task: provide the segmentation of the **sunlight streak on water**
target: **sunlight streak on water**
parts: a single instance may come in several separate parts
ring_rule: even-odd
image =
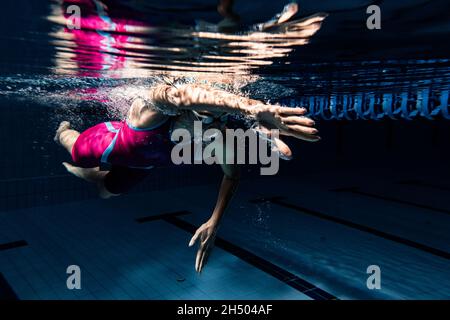
[[[120,77],[147,77],[164,71],[172,76],[181,76],[185,72],[215,73],[237,75],[249,75],[253,69],[273,63],[273,59],[285,57],[294,50],[294,47],[307,44],[309,40],[320,28],[327,14],[319,13],[306,18],[289,21],[278,24],[263,25],[250,31],[229,33],[221,32],[218,27],[212,24],[197,22],[197,26],[158,27],[139,21],[122,18],[110,18],[107,10],[96,7],[85,6],[81,8],[80,30],[66,27],[73,20],[66,12],[67,3],[62,0],[51,6],[53,12],[45,18],[54,24],[54,30],[49,33],[50,43],[56,50],[54,58],[54,72],[60,74]],[[291,4],[285,7],[289,8],[298,6]]]

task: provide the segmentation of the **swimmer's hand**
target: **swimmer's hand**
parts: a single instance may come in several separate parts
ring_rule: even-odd
[[[191,239],[189,243],[189,247],[192,247],[194,245],[198,238],[200,238],[199,247],[196,257],[195,268],[197,272],[201,272],[203,268],[206,263],[209,253],[213,246],[217,231],[218,224],[213,220],[209,220],[201,225],[196,231],[194,235]]]
[[[256,118],[263,127],[267,129],[279,129],[281,135],[291,136],[302,140],[314,142],[320,140],[320,136],[317,136],[318,130],[314,128],[315,122],[310,118],[303,116],[306,112],[306,108],[295,108],[272,105],[265,105],[261,106],[258,106]]]

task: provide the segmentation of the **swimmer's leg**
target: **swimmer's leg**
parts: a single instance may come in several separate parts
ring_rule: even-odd
[[[105,186],[105,180],[107,176],[110,172],[108,171],[100,171],[99,167],[89,168],[83,168],[74,166],[66,162],[62,162],[67,171],[75,176],[84,180],[88,182],[95,183],[97,187],[99,192],[99,196],[104,199],[106,199],[114,196],[118,196],[120,194],[115,194],[110,192]]]
[[[54,139],[55,142],[61,145],[70,153],[72,153],[72,148],[80,134],[79,132],[70,128],[70,122],[66,121],[62,121],[59,126],[56,132]]]
[[[111,169],[104,177],[103,182],[104,193],[110,196],[116,196],[127,192],[145,179],[149,175],[151,170],[137,169],[114,165]]]
[[[299,8],[298,9],[298,4],[294,2],[288,4],[284,7],[282,12],[275,15],[273,18],[266,22],[258,24],[252,28],[259,31],[263,31],[279,25],[282,24],[287,21],[297,13]]]
[[[69,173],[88,182],[95,183],[97,187],[101,198],[105,199],[119,195],[109,192],[105,186],[105,179],[109,172],[110,171],[100,171],[100,167],[89,168],[85,168],[74,166],[66,162],[62,162],[63,165]],[[70,128],[70,123],[67,121],[62,121],[59,126],[57,130],[55,135],[54,140],[61,145],[71,154],[73,146],[80,134],[79,132]]]
[[[65,167],[67,171],[77,177],[89,182],[97,182],[100,180],[104,179],[105,175],[109,172],[107,171],[101,171],[100,172],[99,167],[89,168],[83,168],[74,166],[66,162],[62,162],[63,166]]]

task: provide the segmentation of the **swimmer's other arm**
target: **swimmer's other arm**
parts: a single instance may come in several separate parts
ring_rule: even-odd
[[[196,272],[201,272],[207,261],[210,252],[213,246],[219,224],[231,199],[237,188],[240,178],[240,171],[238,165],[221,164],[224,174],[214,210],[210,218],[197,229],[189,243],[190,247],[194,245],[197,240],[199,240],[199,245],[196,256],[195,266]]]
[[[204,85],[188,84],[177,87],[165,84],[161,84],[153,88],[150,92],[150,97],[156,107],[163,110],[168,108],[172,111],[176,113],[180,110],[189,110],[218,112],[242,115],[258,122],[268,129],[280,129],[280,134],[289,136],[308,141],[316,141],[320,139],[317,135],[318,131],[314,127],[314,121],[304,116],[306,109],[302,108],[294,108],[265,104],[264,102],[233,94],[226,91],[209,87]]]

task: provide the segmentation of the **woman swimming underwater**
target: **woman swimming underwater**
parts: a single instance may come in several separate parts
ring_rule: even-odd
[[[149,175],[152,167],[171,165],[171,150],[174,145],[171,141],[170,133],[173,128],[185,128],[191,131],[195,120],[202,119],[209,127],[225,131],[228,114],[242,116],[254,123],[256,130],[267,134],[275,129],[282,135],[313,142],[320,139],[317,135],[318,131],[314,127],[314,121],[304,116],[307,111],[303,108],[292,108],[269,104],[217,88],[227,80],[224,75],[213,78],[209,77],[209,84],[196,82],[187,84],[159,83],[151,87],[146,93],[146,97],[135,99],[128,111],[126,120],[105,122],[96,125],[81,133],[73,129],[68,121],[61,122],[55,136],[55,141],[64,147],[71,155],[74,164],[63,163],[68,172],[87,181],[95,183],[102,198],[109,198],[126,192]],[[205,264],[209,251],[212,247],[219,223],[239,182],[239,170],[238,166],[222,159],[218,159],[224,174],[215,207],[210,218],[199,227],[189,242],[190,247],[200,240],[195,263],[195,268],[199,273]],[[292,5],[273,21],[259,25],[255,32],[249,33],[246,37],[261,37],[260,31],[280,24],[291,17],[298,9]],[[283,158],[290,158],[291,150],[279,137],[270,137],[272,146]],[[322,21],[323,17],[312,17],[307,24],[303,21],[295,26],[305,32],[305,26],[312,28],[307,34],[309,36],[319,29],[313,24]],[[216,150],[221,148],[224,152],[217,153],[225,157],[234,150],[226,150],[226,142],[214,141]]]
[[[81,133],[72,129],[69,122],[63,121],[56,132],[55,139],[71,154],[74,165],[63,163],[68,171],[78,177],[97,184],[101,197],[108,198],[125,192],[148,175],[151,167],[169,164],[171,144],[169,133],[171,125],[191,123],[185,119],[191,111],[214,118],[224,113],[241,115],[259,123],[262,128],[279,129],[280,134],[308,141],[318,141],[317,129],[313,128],[314,121],[302,115],[307,111],[302,108],[292,108],[266,104],[262,102],[203,85],[187,84],[178,87],[161,83],[148,91],[150,104],[141,99],[135,100],[128,113],[127,119],[121,122],[104,122],[92,127]],[[205,262],[206,253],[211,246],[220,220],[237,186],[239,179],[238,166],[221,161],[224,175],[215,208],[210,218],[196,232],[189,243],[190,247],[200,238],[200,245],[195,266],[197,271],[201,271]],[[289,147],[280,140],[275,142],[280,153],[290,155]],[[169,110],[172,116],[166,115]],[[104,170],[105,166],[111,169]]]

